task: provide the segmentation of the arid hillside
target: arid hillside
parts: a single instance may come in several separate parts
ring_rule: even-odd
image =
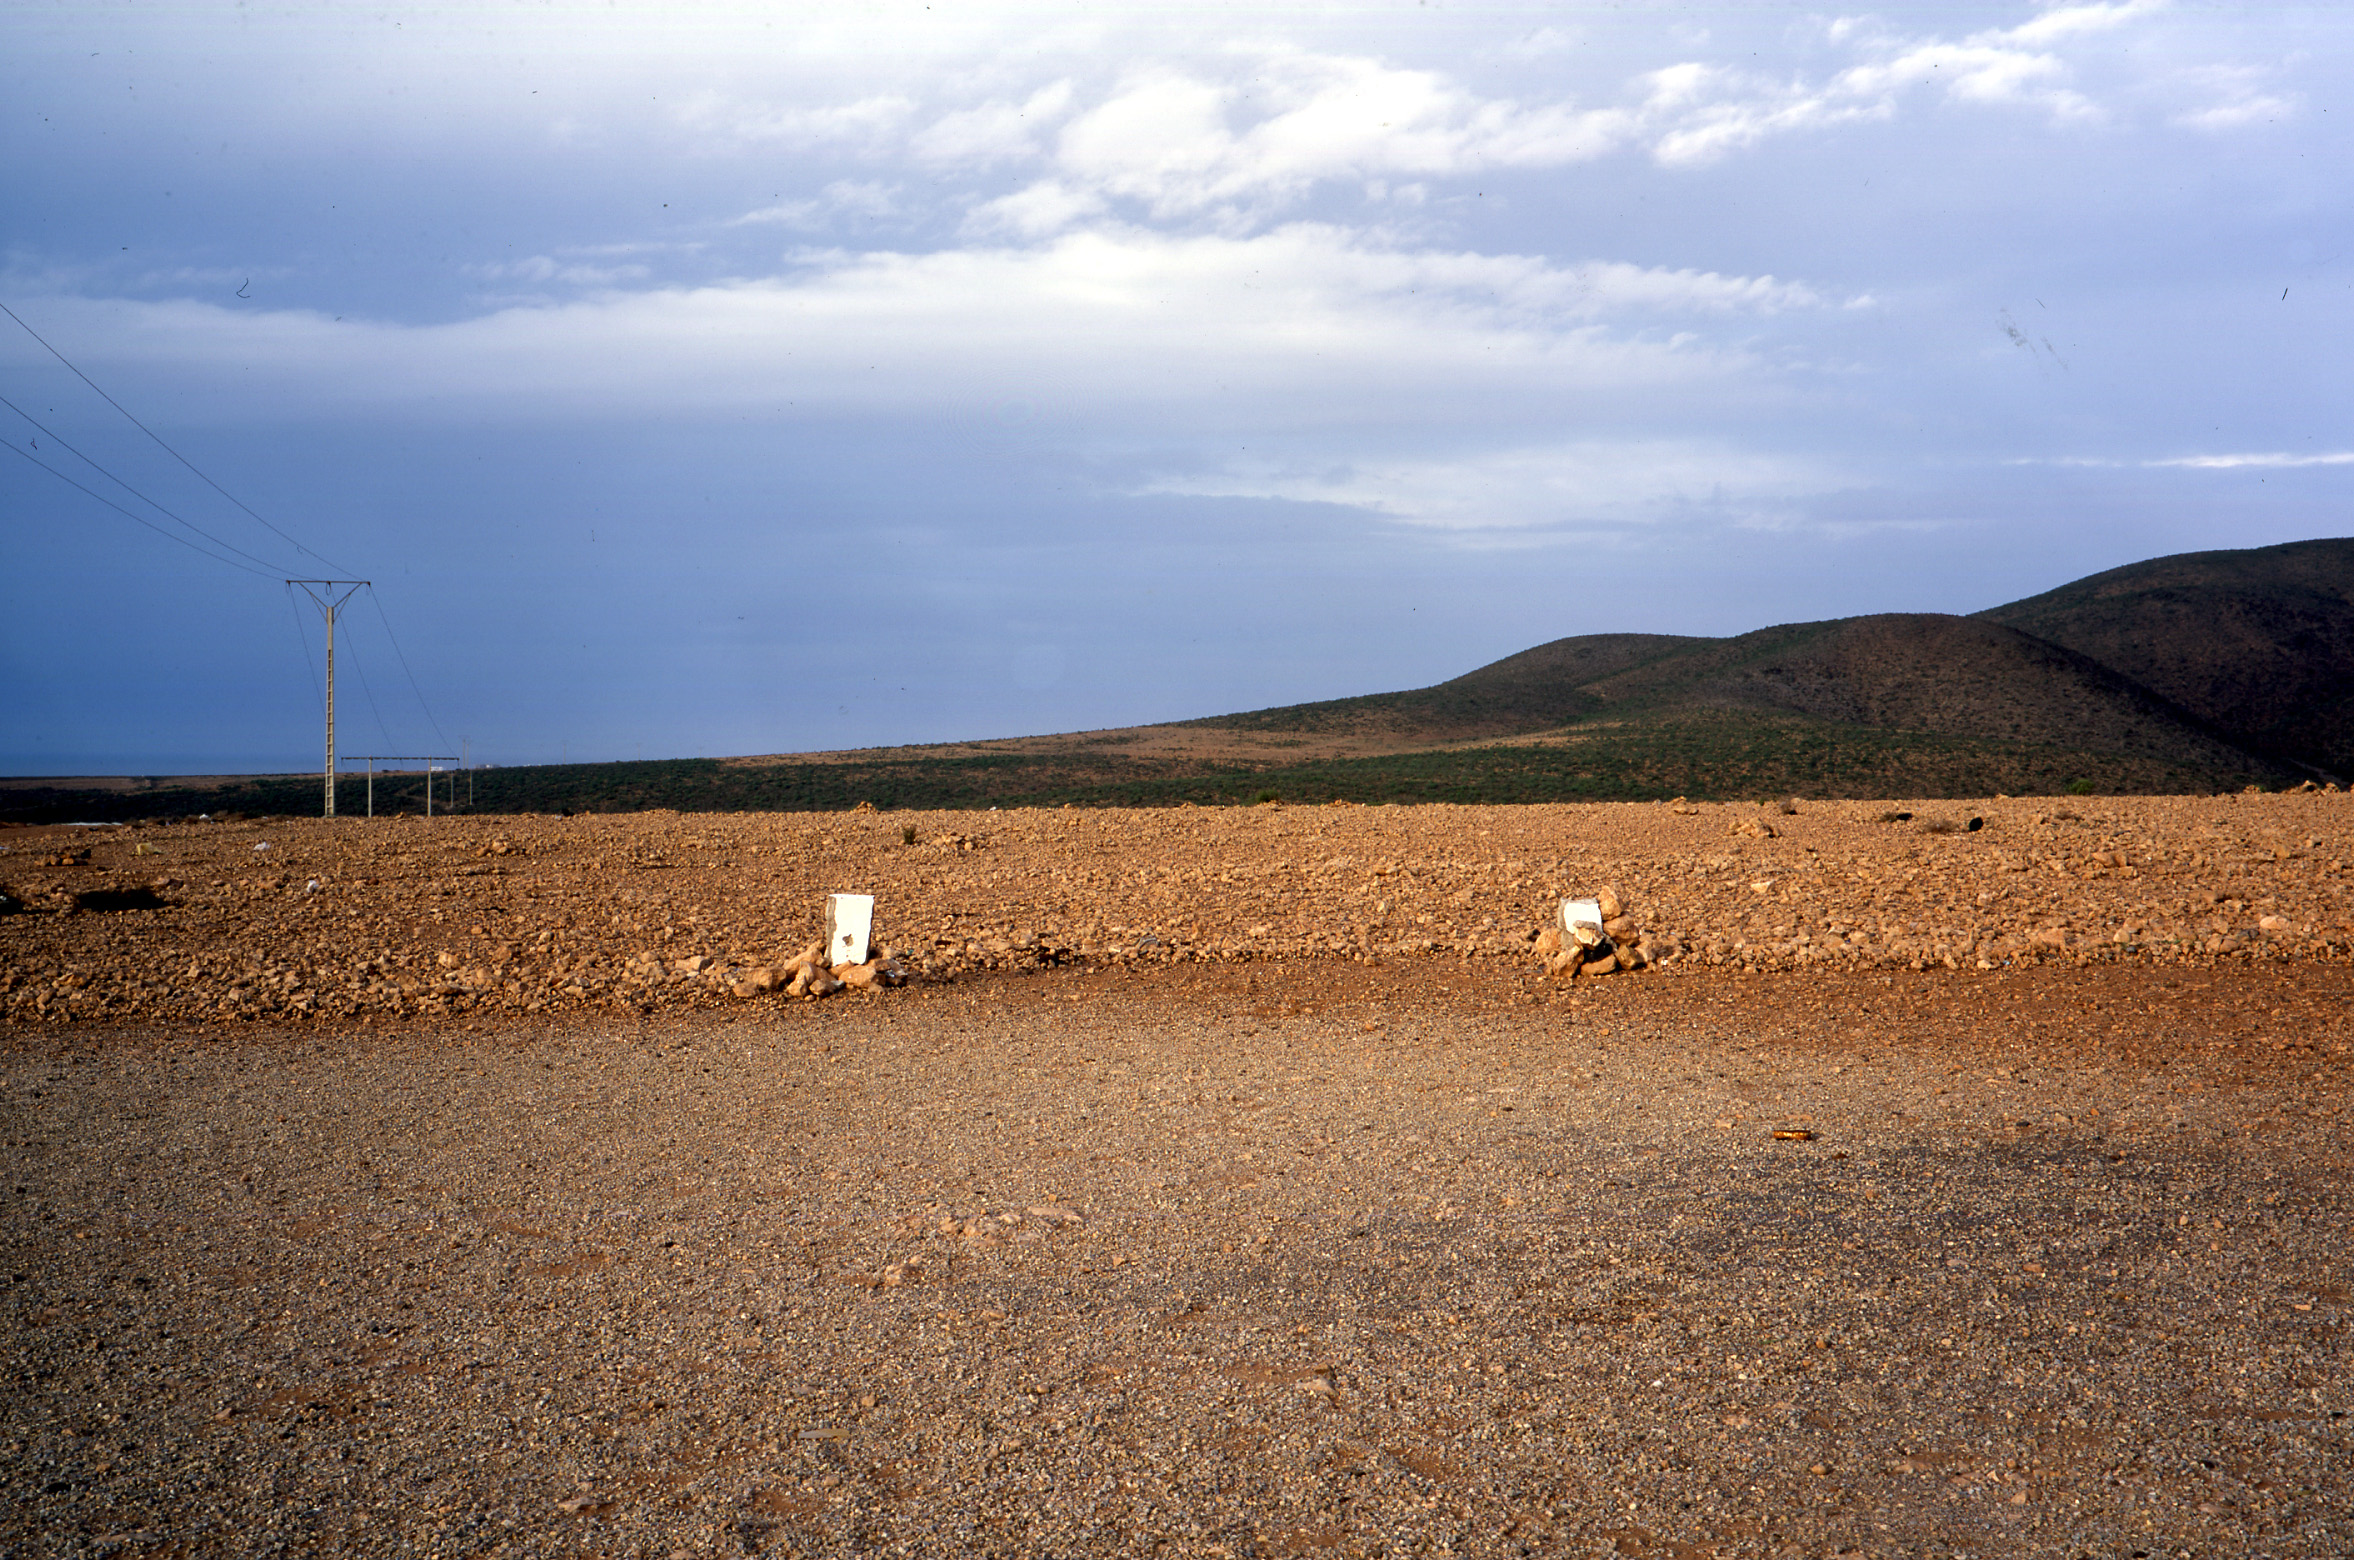
[[[1971,617],[1890,613],[1771,627],[1725,639],[1615,632],[1556,639],[1433,686],[1140,727],[840,752],[514,767],[469,774],[464,804],[486,813],[842,811],[863,802],[894,809],[1229,804],[1273,796],[1288,801],[1521,803],[1698,798],[1939,796],[2217,792],[2354,778],[2354,541],[2326,541],[2153,560]],[[0,821],[107,821],[216,813],[303,814],[319,808],[317,783],[295,776],[0,781]],[[379,776],[385,811],[423,810],[421,776]],[[362,809],[362,777],[343,779],[338,810]]]
[[[2354,773],[2354,540],[2331,539],[2257,549],[2176,555],[2109,571],[1978,615],[2084,654],[2162,695],[2249,749],[2345,774]]]

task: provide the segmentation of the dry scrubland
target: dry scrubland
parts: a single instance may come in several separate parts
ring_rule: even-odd
[[[580,1009],[663,1010],[728,1002],[750,972],[775,967],[817,935],[826,891],[873,891],[880,939],[921,975],[1066,962],[1125,964],[1280,958],[1525,960],[1561,896],[1616,884],[1665,970],[1729,966],[1760,969],[1996,967],[2032,960],[2337,960],[2354,950],[2354,903],[2342,864],[2354,851],[2354,795],[2310,794],[1927,803],[1805,803],[1793,814],[1747,806],[1355,807],[916,813],[303,820],[1,831],[0,882],[36,912],[87,904],[143,906],[8,918],[1,1008],[10,1019],[343,1020],[358,1015],[532,1014]]]
[[[1732,807],[1453,808],[230,823],[112,831],[7,831],[0,877],[34,912],[1,918],[0,1128],[10,1209],[0,1243],[0,1554],[907,1555],[2343,1556],[2354,1551],[2348,1352],[2349,797],[2312,796]],[[915,983],[814,1001],[733,990],[814,937],[821,894],[865,888]],[[1548,979],[1531,943],[1554,898],[1613,882],[1628,900],[1653,962],[1603,979]]]

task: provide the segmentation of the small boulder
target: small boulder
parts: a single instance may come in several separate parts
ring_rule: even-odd
[[[747,971],[732,987],[733,994],[741,998],[745,998],[772,993],[779,989],[781,982],[775,969],[764,966]]]

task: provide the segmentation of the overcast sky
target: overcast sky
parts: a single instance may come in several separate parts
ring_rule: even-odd
[[[320,622],[286,576],[367,577],[338,637],[340,745],[345,753],[457,751],[494,763],[794,751],[1126,725],[1431,683],[1550,638],[1616,629],[1716,634],[1869,610],[1974,611],[2141,557],[2353,531],[2350,13],[2335,5],[1257,5],[15,4],[0,6],[0,299],[99,389],[1,316],[0,651],[0,773],[270,771],[318,764]]]

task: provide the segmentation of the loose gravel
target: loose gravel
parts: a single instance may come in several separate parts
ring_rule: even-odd
[[[1518,959],[1288,957],[966,971],[886,995],[644,1013],[594,1004],[500,1021],[22,1022],[0,1030],[0,1123],[10,1204],[0,1236],[0,1554],[925,1555],[2335,1556],[2350,1553],[2346,1087],[2354,974],[2325,960],[1659,971],[1564,987]]]
[[[0,829],[0,898],[29,912],[0,915],[0,1021],[303,1023],[689,1011],[721,1006],[817,936],[826,892],[874,893],[878,935],[917,972],[934,977],[1047,965],[1186,966],[1267,959],[1527,963],[1562,899],[1615,885],[1667,968],[1823,971],[2014,968],[2034,963],[2183,965],[2347,962],[2354,954],[2354,795],[2268,795],[1721,806],[1665,803],[1542,807],[1295,807],[927,813],[231,821],[130,829]]]

